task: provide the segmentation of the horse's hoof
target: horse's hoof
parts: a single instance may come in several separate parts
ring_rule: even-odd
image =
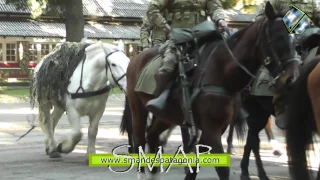
[[[60,153],[62,153],[62,143],[59,143],[57,147],[57,151]]]
[[[250,176],[246,175],[241,175],[240,178],[242,180],[251,180]]]
[[[265,175],[263,176],[259,176],[259,179],[262,180],[271,180]]]
[[[220,178],[220,180],[230,180],[230,178],[228,177],[224,177]]]
[[[50,158],[60,158],[61,156],[61,154],[59,152],[55,151],[54,151],[50,153]]]
[[[282,156],[282,154],[280,150],[276,150],[272,153],[276,156]]]
[[[185,176],[186,175],[189,173],[189,168],[188,167],[184,167]]]
[[[227,151],[227,153],[232,154],[234,154],[233,149],[234,148],[228,148]]]
[[[160,180],[161,178],[159,173],[155,174],[149,173],[151,174],[146,174],[146,180]]]
[[[49,155],[49,148],[47,148],[45,149],[46,155]]]
[[[146,176],[145,173],[138,172],[137,175],[137,179],[140,180],[146,180]]]

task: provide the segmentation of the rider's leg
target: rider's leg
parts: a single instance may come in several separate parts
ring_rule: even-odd
[[[157,90],[158,98],[151,100],[147,103],[146,108],[151,112],[156,115],[162,112],[163,109],[166,101],[166,99],[168,96],[169,82],[172,81],[173,76],[173,72],[175,68],[178,61],[179,56],[179,52],[175,45],[173,41],[169,40],[162,47],[161,45],[160,52],[162,48],[166,48],[164,50],[164,56],[162,60],[162,65],[158,72],[155,75],[155,77],[157,85]]]

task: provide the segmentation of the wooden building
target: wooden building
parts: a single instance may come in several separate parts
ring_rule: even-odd
[[[57,43],[65,42],[65,25],[60,17],[47,16],[44,13],[41,17],[41,21],[35,21],[30,18],[31,10],[19,10],[13,5],[6,4],[4,0],[0,0],[0,76],[2,81],[16,81],[16,79],[29,79],[33,69],[39,59],[50,52],[54,48]],[[83,0],[83,9],[85,21],[85,25],[84,32],[86,37],[93,42],[100,40],[104,42],[117,44],[120,39],[125,43],[126,52],[129,57],[133,57],[136,53],[140,42],[140,26],[149,0]],[[231,27],[242,28],[252,21],[255,15],[242,14],[235,10],[228,10],[228,22]]]

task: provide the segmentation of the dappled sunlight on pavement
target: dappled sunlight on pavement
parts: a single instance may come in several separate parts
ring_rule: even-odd
[[[31,118],[29,114],[35,114],[35,122],[37,125],[37,112],[28,110],[28,106],[13,108],[1,108],[0,104],[0,113],[3,118],[0,124],[0,164],[4,165],[0,167],[1,179],[19,179],[23,178],[24,180],[53,179],[61,180],[64,179],[75,179],[79,180],[92,179],[105,179],[106,176],[109,179],[118,179],[121,175],[121,179],[126,180],[136,179],[136,168],[125,174],[117,174],[113,173],[106,167],[88,167],[85,162],[86,158],[87,144],[88,118],[82,118],[82,126],[83,138],[74,151],[67,155],[63,154],[63,157],[59,159],[51,159],[45,155],[45,150],[44,143],[45,137],[40,127],[37,127],[25,137],[19,141],[16,140],[30,129],[30,125],[28,124],[27,117]],[[106,107],[105,113],[100,122],[99,130],[97,135],[96,146],[97,153],[110,153],[114,147],[125,144],[128,144],[126,135],[119,135],[119,129],[123,108],[123,102]],[[284,138],[280,130],[275,127],[273,122],[274,135],[279,142],[281,149],[284,154],[280,157],[275,156],[271,153],[273,151],[264,131],[260,132],[261,145],[261,149],[260,153],[265,169],[271,180],[286,180],[290,179],[288,175],[287,158],[285,150]],[[230,174],[231,180],[239,180],[241,175],[240,163],[243,152],[244,142],[239,142],[235,134],[234,139],[235,154],[231,156],[231,167]],[[71,134],[70,126],[64,113],[57,127],[55,134],[56,142],[60,142]],[[182,141],[178,126],[173,132],[166,147],[164,149],[165,153],[174,153]],[[162,173],[163,179],[168,180],[184,179],[183,169],[174,167],[167,173]],[[214,168],[209,167],[201,168],[197,179],[204,180],[218,179]],[[258,179],[254,156],[251,154],[249,168],[252,180]],[[313,168],[317,168],[319,163],[319,144],[316,145],[317,153],[311,155],[311,163]],[[227,147],[226,139],[228,134],[228,129],[222,137],[222,142],[225,148]],[[127,152],[127,148],[123,148],[119,151]]]

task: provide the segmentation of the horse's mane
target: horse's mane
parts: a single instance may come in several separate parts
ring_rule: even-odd
[[[244,36],[244,35],[248,30],[250,28],[255,25],[258,25],[256,26],[261,27],[266,21],[266,17],[264,17],[252,23],[244,28],[241,29],[233,34],[229,37],[226,39],[228,40],[226,40],[230,48],[233,49],[234,47],[237,43],[240,38]]]
[[[259,19],[242,29],[241,29],[233,34],[228,38],[227,39],[228,44],[231,49],[236,45],[237,40],[243,36],[247,31],[248,29],[255,25],[258,25],[256,26],[260,27],[265,23],[267,22],[267,18],[264,14],[261,19]],[[283,18],[286,13],[285,9],[280,11],[278,11],[275,18]]]

